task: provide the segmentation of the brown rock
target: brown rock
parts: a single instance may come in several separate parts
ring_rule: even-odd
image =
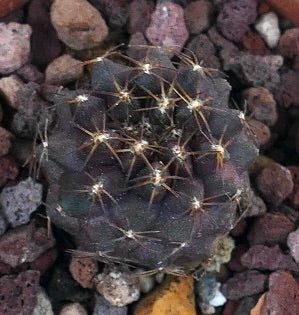
[[[17,74],[26,82],[33,81],[31,82],[42,83],[44,79],[44,74],[38,70],[36,66],[31,64],[27,64],[17,70]]]
[[[279,53],[283,56],[288,58],[292,58],[299,55],[299,28],[290,28],[292,29],[287,29],[280,38],[278,47]]]
[[[80,78],[83,74],[83,67],[82,62],[73,58],[69,55],[65,54],[57,58],[50,63],[45,71],[46,79],[45,78],[46,83],[50,84],[59,85],[65,85],[74,81]]]
[[[208,1],[204,0],[197,0],[199,1],[192,2],[186,7],[185,12],[185,18],[186,24],[191,34],[198,34],[205,30],[209,27],[210,21],[210,17],[212,13],[212,8],[213,8],[212,4]]]
[[[51,8],[51,17],[52,23],[57,32],[59,38],[67,45],[73,49],[78,50],[89,49],[98,46],[105,38],[108,34],[108,28],[100,13],[86,0],[55,0]]]
[[[251,245],[262,244],[270,246],[272,245],[285,243],[286,240],[289,233],[293,231],[295,227],[294,223],[289,220],[286,216],[280,213],[276,212],[277,213],[266,213],[262,216],[256,219],[248,235],[248,239]]]
[[[285,255],[281,250],[278,245],[272,247],[268,247],[263,245],[253,245],[247,252],[242,255],[241,260],[242,265],[249,269],[268,270],[278,270],[278,269],[294,271],[299,271],[299,268],[290,255]]]
[[[225,283],[223,284],[221,292],[229,299],[233,300],[237,300],[247,296],[249,296],[263,292],[265,288],[267,277],[267,275],[262,274],[256,271],[247,271],[240,273],[236,274]]]
[[[143,34],[144,34],[146,30],[150,23],[152,13],[154,9],[154,3],[153,1],[143,0],[134,0],[130,3],[129,8],[129,14],[128,31],[130,34],[134,34],[139,32]]]
[[[8,154],[9,150],[11,146],[11,140],[13,136],[11,133],[4,128],[2,127],[0,127],[0,156],[2,156]]]
[[[298,313],[299,305],[299,287],[296,281],[290,273],[282,271],[278,271],[271,274],[269,278],[269,291],[264,294],[260,299],[258,303],[255,307],[250,314],[251,315],[286,314],[292,315]]]
[[[269,126],[273,126],[277,121],[278,115],[276,107],[276,103],[272,95],[268,89],[261,87],[251,88],[247,89],[242,92],[242,96],[247,105],[247,109],[250,114],[252,114],[252,118],[262,122]]]
[[[298,208],[299,206],[299,166],[289,166],[288,168],[291,173],[294,185],[293,192],[289,195],[288,199],[295,208]]]
[[[8,156],[2,156],[4,157],[0,157],[0,187],[4,186],[4,184],[6,184],[8,180],[14,180],[17,176],[19,171],[18,168],[17,164],[13,161],[13,159]]]
[[[0,17],[3,17],[22,7],[25,3],[29,1],[30,0],[1,0],[0,3]]]
[[[261,173],[258,176],[256,180],[257,187],[260,192],[263,196],[266,201],[274,205],[279,205],[292,193],[294,186],[291,173],[288,169],[277,163],[271,163],[263,169]]]
[[[299,0],[287,0],[283,1],[279,0],[266,0],[267,2],[270,6],[272,8],[285,18],[290,21],[296,26],[299,26],[299,18],[298,20],[299,12]]]
[[[247,122],[250,129],[253,133],[254,134],[257,141],[260,146],[267,144],[271,137],[271,133],[270,129],[267,125],[260,121],[253,119],[248,119]]]
[[[176,50],[180,51],[188,38],[188,32],[185,24],[184,17],[184,12],[182,8],[178,5],[171,2],[168,1],[157,4],[154,12],[153,12],[150,26],[146,30],[146,36],[149,41],[154,45],[161,46],[174,46]]]
[[[0,257],[1,261],[9,265],[14,268],[15,267],[26,262],[32,262],[43,253],[47,250],[55,245],[55,239],[52,237],[48,239],[48,232],[46,228],[41,228],[35,227],[33,223],[21,226],[17,228],[10,230],[3,235],[0,239]]]
[[[7,74],[12,72],[18,69],[23,65],[28,62],[30,53],[30,38],[32,31],[29,25],[11,22],[10,24],[0,23],[0,43],[1,41],[0,50],[0,74]]]
[[[84,288],[91,288],[94,286],[93,279],[96,274],[97,274],[98,270],[98,266],[97,262],[93,259],[86,257],[72,257],[69,267],[70,273],[71,273],[73,278]]]
[[[20,80],[18,76],[14,75],[10,75],[12,76],[5,77],[1,79],[0,80],[0,91],[8,103],[11,107],[16,108],[15,103],[15,102],[17,98],[17,93],[23,86],[24,88],[24,83]]]
[[[190,277],[177,277],[169,276],[163,283],[152,292],[150,293],[141,300],[138,303],[135,310],[134,315],[153,315],[160,314],[185,315],[189,315],[196,314],[194,298],[193,285],[193,279]]]

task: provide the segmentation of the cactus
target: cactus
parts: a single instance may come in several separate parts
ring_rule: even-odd
[[[75,90],[61,89],[52,99],[60,121],[49,137],[47,144],[47,160],[43,159],[41,167],[49,182],[49,189],[47,199],[48,215],[55,224],[72,235],[77,247],[72,253],[93,257],[106,263],[114,263],[146,268],[149,274],[161,271],[181,275],[194,271],[196,267],[205,265],[216,251],[219,240],[231,230],[240,216],[240,202],[249,189],[247,169],[258,153],[255,142],[245,123],[244,114],[240,111],[229,107],[230,86],[219,71],[203,67],[190,52],[185,53],[158,47],[143,47],[146,53],[143,59],[135,60],[120,52],[110,51],[100,57],[84,62],[90,69],[91,89]]]

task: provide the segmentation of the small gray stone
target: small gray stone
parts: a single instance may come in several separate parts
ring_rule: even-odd
[[[33,179],[29,177],[15,186],[8,187],[4,187],[0,195],[0,204],[2,208],[3,213],[9,223],[14,227],[24,224],[29,223],[31,213],[33,213],[41,203],[42,197],[42,185],[33,181]]]
[[[292,256],[297,263],[299,263],[299,227],[296,231],[292,232],[288,235],[287,242],[288,248],[289,246],[291,256]]]
[[[280,36],[279,21],[277,15],[273,12],[270,12],[263,14],[258,20],[255,25],[256,30],[257,30],[260,35],[265,41],[267,44],[269,48],[275,48],[279,42]]]
[[[60,315],[86,315],[88,314],[84,307],[80,304],[78,303],[72,303],[65,305],[61,310],[59,314]]]
[[[105,299],[113,305],[120,307],[124,306],[133,302],[139,299],[140,293],[139,281],[137,277],[132,276],[132,274],[124,270],[121,270],[114,267],[107,267],[102,274],[98,274],[95,278],[95,283],[96,289],[99,293],[103,295]]]
[[[37,300],[36,305],[32,313],[32,315],[54,315],[52,308],[51,302],[50,302],[48,297],[44,290],[41,289],[39,293],[37,295]]]
[[[13,22],[9,23],[10,24],[0,23],[0,74],[7,74],[12,72],[18,69],[27,62],[28,62],[30,53],[30,38],[32,31],[30,26],[25,24],[21,24]]]
[[[127,308],[126,306],[120,307],[115,306],[109,303],[105,298],[100,295],[96,294],[96,298],[94,311],[93,311],[92,315],[126,315],[127,313]]]

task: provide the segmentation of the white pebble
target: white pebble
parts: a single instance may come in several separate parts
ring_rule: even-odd
[[[213,299],[209,301],[210,305],[214,307],[216,307],[221,306],[225,304],[227,300],[220,290],[219,289],[221,284],[219,283],[217,283],[217,287],[218,287],[216,291],[215,290],[215,295]]]
[[[273,48],[277,46],[280,36],[279,21],[277,15],[273,12],[269,12],[264,14],[258,19],[258,20],[255,25],[256,30],[265,41],[269,48]]]

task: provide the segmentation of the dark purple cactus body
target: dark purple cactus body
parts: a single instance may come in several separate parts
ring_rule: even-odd
[[[239,202],[249,189],[247,169],[258,153],[254,140],[243,121],[242,112],[230,108],[228,103],[230,87],[217,71],[199,66],[192,58],[171,50],[178,62],[174,63],[168,57],[169,51],[149,47],[145,59],[135,60],[115,52],[122,60],[121,64],[104,57],[93,61],[91,75],[91,90],[79,91],[62,90],[55,100],[60,123],[49,138],[49,160],[43,162],[43,169],[50,183],[47,201],[49,215],[54,223],[72,235],[79,250],[104,262],[122,263],[149,268],[154,271],[164,270],[185,271],[204,263],[210,258],[217,247],[218,240],[233,228],[238,217]]]

